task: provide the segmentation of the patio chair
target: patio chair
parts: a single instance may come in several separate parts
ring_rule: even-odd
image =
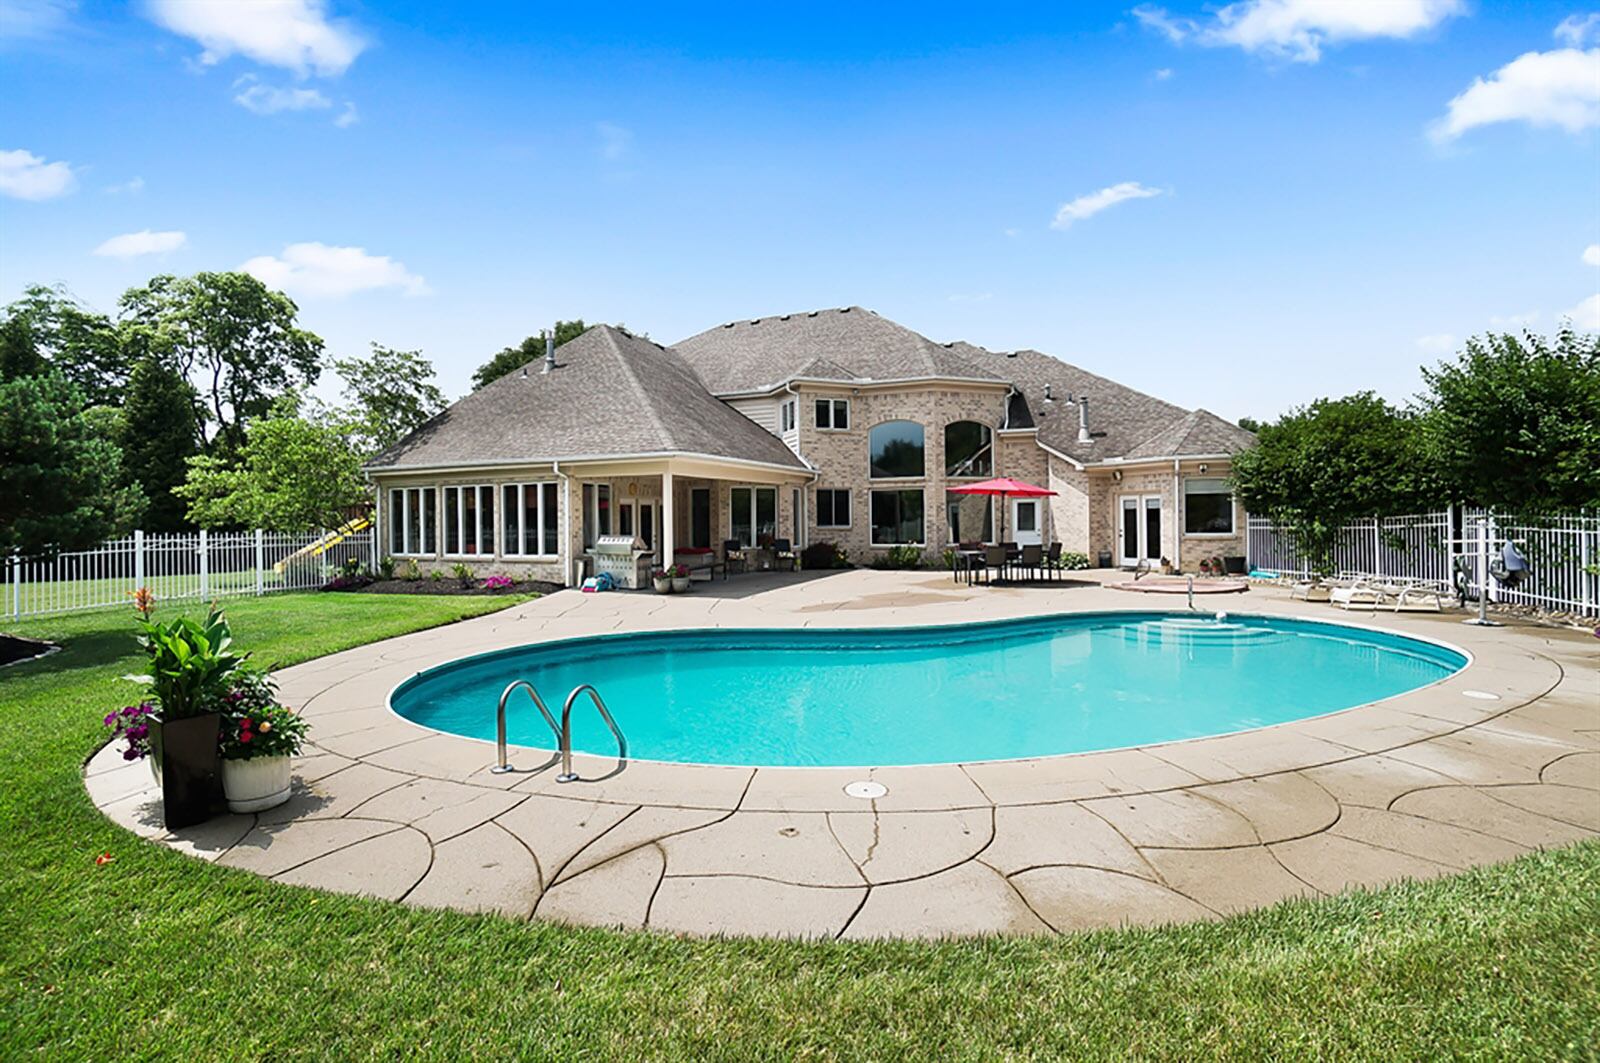
[[[1005,546],[989,546],[985,548],[984,567],[984,582],[988,583],[991,578],[990,573],[991,569],[999,573],[1000,578],[1004,580],[1008,564],[1008,556]]]
[[[774,539],[773,546],[774,569],[781,565],[786,565],[790,571],[796,571],[798,567],[798,559],[792,547],[791,541],[787,539]]]
[[[747,560],[743,545],[739,540],[725,540],[723,546],[725,572],[730,574],[737,569],[741,572],[747,571]]]
[[[1328,602],[1348,611],[1353,609],[1371,611],[1391,602],[1390,590],[1379,584],[1363,581],[1359,581],[1347,586],[1335,586],[1330,589]]]
[[[1064,546],[1059,542],[1052,542],[1046,555],[1046,575],[1052,579],[1061,579],[1061,573],[1060,562]]]
[[[1035,579],[1040,578],[1044,555],[1043,545],[1035,544],[1030,544],[1022,547],[1017,566],[1024,574],[1031,574],[1030,578]]]

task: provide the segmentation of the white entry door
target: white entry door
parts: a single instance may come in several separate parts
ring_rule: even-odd
[[[1040,505],[1038,499],[1012,499],[1012,517],[1013,539],[1018,545],[1038,545],[1042,543],[1042,533],[1040,515]]]
[[[1161,496],[1121,496],[1120,526],[1119,531],[1121,564],[1126,567],[1136,567],[1142,561],[1157,562],[1161,556],[1162,535]]]

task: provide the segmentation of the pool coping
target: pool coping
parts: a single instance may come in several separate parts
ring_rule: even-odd
[[[429,666],[488,649],[612,632],[801,627],[953,626],[1058,613],[1165,614],[1101,586],[1041,590],[964,588],[928,574],[859,572],[803,583],[775,581],[690,597],[558,594],[484,617],[339,653],[278,672],[284,698],[312,720],[312,747],[296,763],[296,791],[288,806],[172,834],[163,830],[149,770],[106,747],[86,764],[85,785],[107,815],[139,834],[200,857],[290,883],[509,916],[692,933],[833,937],[906,937],[1034,933],[1217,917],[1283,899],[1442,873],[1600,834],[1600,701],[1593,643],[1580,633],[1515,625],[1488,630],[1460,625],[1460,616],[1316,614],[1277,591],[1252,588],[1249,615],[1307,620],[1421,639],[1469,656],[1466,667],[1431,684],[1374,703],[1225,735],[1046,757],[887,768],[739,767],[614,759],[574,754],[583,781],[559,785],[550,751],[511,746],[524,770],[492,775],[494,742],[435,731],[399,718],[388,704],[393,687]],[[888,787],[875,801],[846,796],[843,786],[865,779]],[[1467,689],[1497,694],[1496,702],[1464,696]]]

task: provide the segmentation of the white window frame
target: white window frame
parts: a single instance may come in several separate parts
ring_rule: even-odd
[[[438,513],[439,501],[438,488],[434,486],[418,487],[398,487],[390,489],[392,495],[397,494],[401,497],[401,517],[398,527],[402,549],[390,551],[394,557],[432,557],[438,555],[439,539]],[[434,549],[427,549],[427,525],[422,519],[422,498],[429,493],[433,493],[435,497]],[[418,537],[423,541],[415,544],[411,542],[409,519],[414,506],[419,512]],[[390,546],[394,541],[394,529],[390,530]],[[393,516],[391,504],[391,521]]]
[[[1210,476],[1185,476],[1183,484],[1183,511],[1178,530],[1182,537],[1196,539],[1224,539],[1238,537],[1238,522],[1233,492],[1226,488],[1226,478]],[[1190,494],[1207,495],[1225,495],[1228,499],[1229,531],[1191,532],[1187,530],[1189,499]],[[1214,483],[1223,484],[1224,490],[1190,491],[1191,484],[1197,482]]]
[[[815,489],[818,497],[815,504],[817,517],[816,527],[820,530],[849,529],[853,527],[854,504],[853,497],[853,488],[819,488]],[[822,508],[820,504],[820,496],[825,491],[835,496],[841,493],[845,495],[850,519],[841,524],[837,523],[823,524],[821,518]],[[836,497],[832,508],[835,516],[837,515]]]
[[[560,555],[561,525],[560,517],[561,511],[559,485],[555,480],[502,483],[502,496],[500,505],[504,506],[504,488],[514,488],[517,506],[517,540],[515,544],[516,550],[507,549],[505,544],[501,544],[501,556],[508,558],[546,560],[558,559]],[[555,551],[544,550],[545,500],[547,486],[557,486],[554,502],[556,512]],[[529,542],[529,530],[526,520],[528,513],[525,496],[529,488],[535,492],[537,501],[535,508],[537,525],[534,529],[536,545],[541,548],[534,552],[524,552],[522,548]]]
[[[829,422],[826,426],[818,422],[814,426],[818,431],[844,432],[849,430],[851,413],[850,408],[850,400],[846,398],[827,398],[819,397],[813,402],[814,421],[816,421],[816,406],[826,403],[829,411]],[[840,425],[838,413],[842,410],[844,414],[844,423]]]
[[[781,526],[780,496],[776,485],[738,485],[729,488],[729,521],[728,540],[734,539],[733,498],[740,493],[748,493],[750,509],[750,536],[753,541],[741,544],[746,549],[756,548],[760,539],[758,509],[756,503],[756,492],[770,491],[773,495],[773,538],[776,539]]]
[[[798,413],[798,399],[789,399],[780,403],[780,434],[787,434],[797,429]]]
[[[443,502],[445,490],[456,490],[456,504],[454,517],[458,548],[465,543],[465,518],[464,491],[477,491],[477,507],[474,511],[479,524],[474,537],[481,547],[477,553],[442,553],[447,538],[440,534],[441,557],[464,560],[473,560],[498,557],[499,538],[498,511],[495,520],[491,522],[491,533],[494,537],[494,549],[487,551],[482,550],[482,499],[486,493],[497,510],[500,501],[498,497],[499,484],[442,484],[440,489],[439,530],[442,534],[445,514]]]

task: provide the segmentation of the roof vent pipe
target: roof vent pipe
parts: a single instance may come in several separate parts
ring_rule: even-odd
[[[1078,443],[1088,443],[1092,442],[1088,418],[1088,396],[1080,396],[1078,400],[1079,415]]]
[[[545,356],[543,372],[548,374],[556,368],[554,328],[545,336]]]
[[[1046,383],[1044,387],[1044,400],[1047,402],[1053,402],[1052,389],[1051,384]]]

